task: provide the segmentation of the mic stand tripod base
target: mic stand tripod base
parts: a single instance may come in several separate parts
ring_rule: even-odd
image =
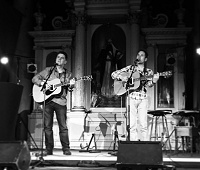
[[[35,155],[36,157],[40,157],[47,156],[49,154],[42,152],[44,153],[39,152],[41,153],[36,153]]]
[[[81,150],[78,152],[84,152],[95,153],[99,153],[102,151],[97,150],[95,138],[95,134],[93,133],[92,132],[92,136],[90,140],[89,145],[88,145],[86,150]],[[89,150],[90,146],[91,143],[94,138],[94,140],[95,150]]]
[[[44,156],[39,156],[39,160],[30,168],[33,169],[39,165],[44,163],[45,161],[43,157]]]
[[[119,143],[118,133],[117,129],[114,134],[114,140],[113,151],[112,152],[108,152],[108,154],[111,154],[113,156],[117,156],[117,152],[118,153],[115,149],[116,149],[116,144]]]

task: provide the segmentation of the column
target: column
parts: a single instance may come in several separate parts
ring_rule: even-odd
[[[153,43],[147,41],[148,45],[147,51],[149,55],[149,57],[147,63],[147,68],[149,68],[153,69],[154,73],[158,72],[157,71],[157,64],[156,66],[157,61],[156,57],[158,53],[157,45]],[[156,101],[157,103],[156,98],[157,100],[156,93],[157,95],[156,90],[156,84],[153,88],[149,88],[148,91],[148,96],[149,108],[147,109],[151,110],[155,110],[156,108]]]
[[[72,111],[68,113],[68,120],[70,125],[69,130],[70,144],[70,148],[79,149],[80,149],[80,145],[82,141],[79,140],[85,137],[84,136],[85,130],[84,131],[85,124],[84,119],[86,115],[85,114],[85,85],[85,80],[81,80],[76,82],[75,88],[73,92],[72,93]],[[84,11],[80,12],[79,10],[76,15],[76,27],[75,48],[75,52],[73,69],[74,73],[74,77],[79,78],[85,76],[85,63],[86,65],[85,58],[86,41],[85,39],[86,35],[85,28],[85,18]]]
[[[130,44],[131,44],[130,47],[130,54],[132,58],[131,59],[131,63],[133,63],[136,57],[136,54],[139,49],[139,43],[140,33],[140,29],[138,23],[138,22],[140,18],[139,15],[140,17],[140,13],[138,12],[130,12],[129,15],[128,21],[131,26],[130,27],[131,31],[130,29],[130,37],[131,35]]]
[[[85,47],[86,42],[85,39],[85,18],[84,13],[78,13],[77,16],[76,36],[75,39],[75,64],[74,68],[75,68],[74,72],[74,76],[77,78],[80,78],[84,76],[84,71],[85,59],[84,61]],[[84,85],[84,81],[81,80],[76,82],[76,88],[74,89],[73,100],[74,105],[73,109],[76,110],[84,110],[85,108],[85,98],[84,100],[85,94]]]

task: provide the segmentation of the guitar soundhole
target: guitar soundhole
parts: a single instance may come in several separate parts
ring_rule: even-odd
[[[52,92],[53,91],[47,90],[45,94],[48,95],[50,95]]]
[[[47,90],[45,94],[47,95],[51,95],[56,89],[57,88],[54,89],[52,85],[50,88],[50,89]]]

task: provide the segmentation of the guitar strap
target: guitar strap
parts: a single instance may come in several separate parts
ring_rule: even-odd
[[[140,80],[140,86],[134,91],[139,92],[142,90],[142,88],[146,93],[146,89],[144,87],[147,82],[147,80]],[[143,74],[141,71],[140,75],[141,77],[146,75],[147,71],[146,67],[144,67],[143,72]],[[143,89],[143,88],[144,88],[145,89]]]
[[[145,64],[144,71],[144,76],[148,73],[147,70],[146,66]],[[145,85],[146,83],[147,85],[148,80],[147,82],[147,78],[144,83],[144,87]],[[145,87],[144,90],[145,94],[147,91]]]
[[[63,72],[65,73],[64,76],[64,81],[65,83],[66,79],[67,70],[68,69],[64,68],[65,71]],[[68,90],[69,85],[65,86],[62,86],[62,88],[66,90],[66,94],[67,92],[67,88]]]
[[[66,86],[61,86],[61,92],[60,93],[55,95],[54,98],[60,98],[61,97],[63,93],[67,93],[67,92],[66,88],[67,90]],[[59,80],[61,78],[62,74],[64,74],[64,82],[66,79],[66,72],[67,72],[66,68],[64,68],[64,72],[62,73],[59,73]]]

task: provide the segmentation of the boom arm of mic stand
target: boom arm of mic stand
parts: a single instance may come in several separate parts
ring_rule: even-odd
[[[46,87],[47,82],[49,79],[52,73],[56,66],[55,64],[50,70],[50,71],[46,79],[45,80],[44,84],[42,86],[41,91],[42,91],[47,88]]]
[[[126,90],[129,89],[130,82],[133,74],[133,68],[131,72],[131,73],[127,81],[126,86]],[[135,64],[130,67],[132,68],[136,65]]]

